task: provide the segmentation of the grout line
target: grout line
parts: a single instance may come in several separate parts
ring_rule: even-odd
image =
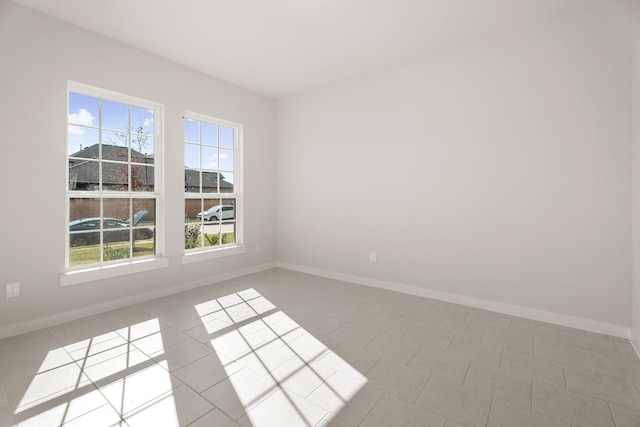
[[[455,338],[459,335],[455,334],[452,334],[452,338],[447,347],[442,351],[450,354],[452,353],[448,353],[448,351],[450,348],[452,344],[455,340]]]
[[[488,425],[490,420],[492,411],[493,409],[495,398],[496,397],[492,395],[491,397],[491,401],[488,413],[487,414],[486,425]]]
[[[468,366],[467,365],[467,369],[461,383],[459,384],[463,385],[470,371],[471,367],[471,366],[474,361],[475,360],[471,359]],[[476,361],[478,363],[482,363],[477,361]]]
[[[425,391],[427,387],[427,386],[433,377],[433,373],[429,373],[429,376],[425,384],[420,392],[417,396],[414,402],[411,403],[416,404],[417,404],[417,402],[420,397]]]
[[[614,425],[616,426],[620,426],[620,425],[616,420],[616,418],[613,411],[612,404],[611,402],[606,402],[609,404],[607,404],[609,411],[611,415],[612,420],[614,421]]]
[[[369,410],[358,424],[358,426],[361,426],[369,415],[382,399],[387,393],[388,392],[384,391],[383,392],[380,396],[374,403]]]
[[[212,409],[207,412],[201,416],[196,419],[195,419],[188,425],[192,425],[194,424],[205,417],[213,412],[217,409],[219,409],[217,407],[207,400],[206,399],[204,400],[208,402],[212,405]],[[204,399],[203,397],[198,394],[200,397]]]

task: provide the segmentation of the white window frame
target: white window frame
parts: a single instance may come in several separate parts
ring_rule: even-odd
[[[184,204],[189,199],[202,199],[206,198],[215,199],[235,198],[235,243],[221,246],[193,248],[188,250],[184,249],[184,231],[182,234],[182,246],[184,253],[182,260],[182,264],[197,262],[239,254],[247,252],[244,242],[243,228],[244,220],[243,187],[243,172],[242,168],[243,162],[243,124],[190,111],[185,111],[184,120],[189,119],[234,129],[233,153],[234,159],[233,173],[234,179],[234,193],[220,193],[184,192]],[[184,228],[185,223],[181,223],[182,229]],[[182,146],[185,142],[183,137]],[[184,156],[184,148],[182,151]]]
[[[65,156],[65,269],[60,276],[60,285],[65,286],[161,268],[168,267],[169,259],[163,256],[165,248],[164,203],[164,141],[163,136],[164,108],[162,104],[109,90],[72,81],[67,81],[67,108]],[[152,109],[154,113],[154,192],[121,191],[78,191],[69,189],[68,146],[68,130],[69,92],[73,92],[127,104]],[[155,254],[150,256],[95,263],[70,267],[70,235],[69,231],[70,215],[70,200],[79,197],[106,200],[110,198],[155,199]],[[101,244],[101,254],[103,249]]]

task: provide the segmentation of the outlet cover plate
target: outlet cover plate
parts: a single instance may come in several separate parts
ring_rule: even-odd
[[[14,282],[10,283],[6,283],[6,298],[18,297],[20,292],[20,286],[19,282]]]

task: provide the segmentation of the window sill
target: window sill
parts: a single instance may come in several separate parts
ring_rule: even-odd
[[[182,263],[185,264],[192,263],[234,255],[246,253],[246,245],[236,245],[238,246],[233,246],[222,248],[211,249],[203,251],[194,252],[185,254],[182,258]]]
[[[120,276],[169,267],[169,258],[163,257],[136,261],[104,266],[90,268],[79,270],[68,271],[60,275],[60,286],[63,287]]]

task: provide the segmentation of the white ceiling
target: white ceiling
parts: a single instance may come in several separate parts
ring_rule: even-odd
[[[172,0],[13,0],[19,3],[71,23],[177,62],[194,69],[273,98],[282,98],[339,80],[355,76],[396,63],[409,61],[447,48],[541,22],[559,15],[590,7],[603,0]]]

